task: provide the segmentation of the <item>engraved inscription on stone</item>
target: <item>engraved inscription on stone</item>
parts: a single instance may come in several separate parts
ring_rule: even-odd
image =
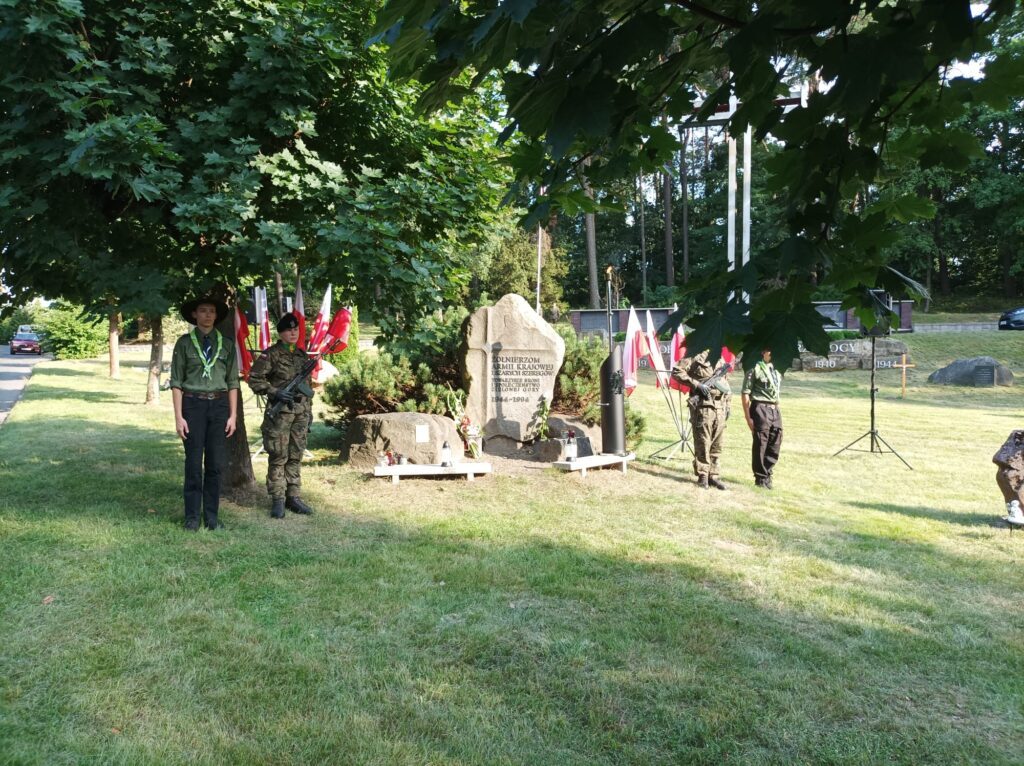
[[[495,306],[481,308],[469,318],[466,330],[467,351],[462,363],[467,393],[466,413],[473,423],[481,426],[486,443],[491,437],[502,436],[521,442],[531,439],[537,426],[536,418],[543,399],[550,403],[556,378],[564,358],[564,341],[552,327],[530,307],[520,295],[505,295]]]

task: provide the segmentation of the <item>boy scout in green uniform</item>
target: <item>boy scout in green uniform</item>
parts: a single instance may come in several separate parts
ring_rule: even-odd
[[[209,530],[221,528],[218,517],[221,476],[226,460],[226,441],[235,431],[239,383],[234,343],[215,329],[215,324],[227,318],[228,308],[224,302],[209,296],[186,302],[181,309],[181,315],[196,328],[178,339],[173,350],[170,377],[176,433],[182,439],[185,450],[184,504],[185,508],[185,530],[198,530],[201,507],[204,523]]]
[[[300,499],[301,479],[301,461],[306,448],[307,432],[311,417],[311,391],[308,378],[304,381],[305,393],[287,392],[282,390],[301,370],[308,358],[306,353],[296,345],[299,334],[298,319],[292,314],[287,314],[276,324],[280,340],[265,351],[252,366],[248,382],[253,392],[268,396],[268,403],[279,403],[283,405],[276,417],[271,417],[268,405],[261,430],[265,449],[268,455],[267,488],[272,500],[271,517],[284,518],[286,507],[298,514],[311,514],[313,510]]]
[[[781,414],[779,409],[781,377],[771,363],[772,351],[766,348],[762,350],[762,357],[746,375],[741,396],[745,418],[753,436],[752,449],[752,466],[756,486],[772,490],[772,472],[780,454],[783,432]]]
[[[710,486],[722,490],[727,488],[719,479],[719,459],[722,451],[724,435],[731,397],[731,388],[724,374],[709,386],[704,383],[713,376],[717,370],[709,361],[709,350],[688,359],[684,359],[672,371],[673,378],[691,388],[691,394],[689,410],[694,442],[694,466],[698,487],[706,489]]]

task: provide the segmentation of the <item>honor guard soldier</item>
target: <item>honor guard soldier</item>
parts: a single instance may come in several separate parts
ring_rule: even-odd
[[[779,407],[781,376],[771,363],[772,353],[770,348],[764,348],[761,354],[761,358],[745,376],[741,397],[745,418],[753,436],[752,449],[752,468],[756,486],[771,490],[773,468],[779,459],[783,433],[781,414]]]
[[[284,518],[286,507],[298,514],[312,514],[312,509],[301,500],[301,461],[305,451],[312,410],[311,406],[313,393],[308,376],[300,380],[295,385],[289,386],[300,374],[308,356],[297,344],[299,333],[299,322],[293,314],[285,314],[277,324],[279,340],[262,354],[252,366],[248,382],[253,392],[268,396],[268,404],[261,429],[264,447],[268,455],[267,486],[272,502],[271,518]],[[280,406],[276,416],[271,413],[271,404]]]
[[[221,527],[218,517],[221,478],[226,460],[226,439],[234,433],[239,395],[239,380],[234,342],[214,328],[229,315],[227,305],[221,300],[207,296],[189,301],[182,306],[181,313],[184,319],[196,327],[178,339],[173,350],[170,376],[176,431],[185,448],[184,504],[186,530],[195,531],[199,526],[201,509],[205,526],[212,531]]]
[[[713,487],[724,491],[727,487],[719,480],[719,461],[723,446],[725,426],[728,417],[732,391],[726,377],[729,371],[722,369],[729,366],[721,359],[717,367],[711,364],[709,351],[705,350],[692,358],[682,360],[672,371],[672,378],[690,387],[689,411],[694,443],[694,458],[693,465],[699,488],[706,489]]]

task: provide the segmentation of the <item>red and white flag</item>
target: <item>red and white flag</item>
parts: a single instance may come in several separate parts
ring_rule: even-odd
[[[300,349],[306,349],[306,322],[303,295],[301,285],[301,277],[297,275],[294,303],[293,314],[299,322],[299,336],[297,344]]]
[[[640,359],[647,355],[647,341],[634,308],[630,307],[623,349],[623,363],[624,387],[627,397],[637,385],[637,378]]]
[[[674,368],[682,361],[686,354],[685,335],[685,330],[681,321],[673,335],[671,346],[670,361],[670,367]],[[670,388],[686,393],[689,393],[689,387],[673,379],[670,379]],[[673,313],[677,311],[677,307],[673,306]]]
[[[329,285],[323,299],[318,313],[315,318],[312,332],[307,345],[307,350],[313,353],[318,353],[321,349],[329,326],[331,305],[332,287],[333,286]]]
[[[234,319],[235,341],[237,368],[240,378],[247,381],[252,363],[252,356],[247,346],[249,338],[249,327],[245,315],[238,306],[236,306]]]
[[[347,347],[351,323],[352,312],[350,307],[344,307],[335,314],[326,330],[319,350],[324,351],[331,349],[330,353],[339,353]],[[331,377],[337,374],[338,370],[323,357],[314,369],[313,378],[314,383],[321,384]]]
[[[268,348],[271,344],[271,337],[266,289],[261,287],[254,287],[255,314],[257,326],[257,344],[258,350],[262,351]]]
[[[650,310],[647,308],[646,315],[647,328],[645,338],[648,348],[648,359],[651,369],[655,370],[657,375],[656,380],[656,387],[660,388],[662,384],[662,379],[668,372],[665,367],[664,359],[661,353],[660,346],[657,336],[657,328],[654,323]]]

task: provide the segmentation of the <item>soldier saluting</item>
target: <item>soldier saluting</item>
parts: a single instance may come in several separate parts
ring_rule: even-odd
[[[682,360],[672,371],[673,379],[690,387],[692,395],[689,402],[690,421],[694,438],[694,458],[693,465],[699,488],[706,489],[713,487],[722,490],[728,489],[719,479],[719,460],[723,447],[724,433],[728,416],[732,392],[726,376],[732,367],[722,359],[717,367],[710,362],[710,352],[706,350],[691,358]]]
[[[272,500],[271,518],[284,518],[286,507],[298,514],[312,514],[312,509],[301,500],[301,461],[306,447],[307,433],[311,418],[312,391],[307,375],[298,385],[288,386],[301,373],[308,357],[305,351],[297,346],[299,331],[298,319],[292,314],[285,314],[277,324],[279,340],[262,354],[252,366],[248,382],[253,392],[268,396],[268,403],[261,429],[264,447],[268,455],[267,488]]]

